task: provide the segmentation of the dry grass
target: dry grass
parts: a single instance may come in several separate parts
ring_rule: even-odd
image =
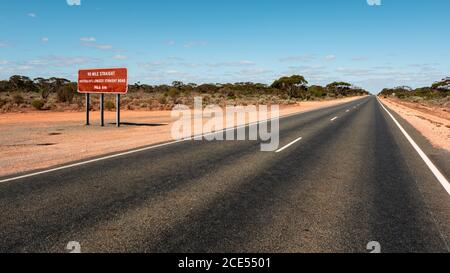
[[[228,95],[220,93],[210,94],[192,93],[186,94],[181,92],[176,94],[133,92],[122,96],[121,101],[121,108],[129,110],[143,110],[147,111],[162,110],[170,110],[177,104],[181,104],[193,106],[195,96],[202,96],[204,104],[215,104],[223,107],[227,105],[269,105],[273,104],[286,105],[293,105],[302,101],[298,99],[293,99],[286,96],[265,94],[260,94],[244,96],[240,95]],[[85,106],[85,100],[84,95],[76,94],[71,103],[63,102],[59,102],[57,94],[51,94],[47,99],[43,100],[44,104],[40,110],[33,106],[33,101],[42,100],[40,94],[29,92],[13,93],[0,93],[0,113],[15,112],[23,113],[32,111],[83,111]],[[114,95],[105,95],[105,109],[110,110],[115,110],[115,99]],[[100,95],[91,95],[91,109],[94,111],[99,109]],[[331,100],[326,98],[322,100]]]

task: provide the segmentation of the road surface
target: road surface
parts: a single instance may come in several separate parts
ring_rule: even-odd
[[[450,196],[375,97],[371,96],[348,103],[283,118],[280,122],[280,152],[261,152],[259,141],[185,141],[14,180],[0,182],[0,252],[65,252],[68,241],[80,242],[82,252],[367,252],[367,242],[376,241],[380,243],[382,252],[450,252]],[[448,153],[434,149],[410,126],[394,114],[406,130],[430,158],[444,176],[449,177],[450,157]]]

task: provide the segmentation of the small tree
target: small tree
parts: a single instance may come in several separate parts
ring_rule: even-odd
[[[41,94],[42,99],[47,100],[51,92],[51,88],[50,81],[47,79],[38,77],[40,78],[34,78],[34,82],[36,85]]]
[[[74,96],[76,92],[76,88],[75,84],[67,84],[57,90],[57,97],[59,102],[61,102],[72,103]]]
[[[329,92],[334,94],[336,95],[340,95],[345,96],[348,90],[349,90],[353,87],[352,86],[350,83],[344,82],[335,82],[328,84],[326,87]]]
[[[449,92],[450,90],[450,77],[448,77],[440,81],[433,84],[432,87],[433,89],[437,89],[437,90]]]
[[[278,80],[274,81],[271,87],[286,91],[289,96],[291,97],[298,98],[302,97],[302,93],[306,90],[308,82],[307,82],[303,76],[297,75],[293,75],[289,77],[282,77]]]
[[[185,86],[183,82],[181,81],[173,81],[172,84],[173,87],[176,88],[180,89],[181,88]]]
[[[9,81],[15,91],[36,91],[36,88],[32,80],[26,76],[14,75],[10,77]]]

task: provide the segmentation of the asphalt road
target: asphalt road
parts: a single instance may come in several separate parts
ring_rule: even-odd
[[[280,148],[301,137],[302,139],[280,152],[260,152],[260,141],[187,141],[12,181],[0,183],[0,252],[65,252],[68,241],[79,241],[83,252],[369,252],[366,248],[368,241],[380,242],[382,252],[450,252],[450,196],[378,102],[375,97],[367,97],[353,102],[283,118],[280,122]],[[425,139],[395,114],[400,122],[448,179],[450,159],[449,154],[431,147]]]

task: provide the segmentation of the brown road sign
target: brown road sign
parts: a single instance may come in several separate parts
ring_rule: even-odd
[[[78,75],[78,93],[103,93],[120,94],[124,94],[128,92],[128,88],[127,68],[105,68],[103,69],[89,69],[79,70]]]

